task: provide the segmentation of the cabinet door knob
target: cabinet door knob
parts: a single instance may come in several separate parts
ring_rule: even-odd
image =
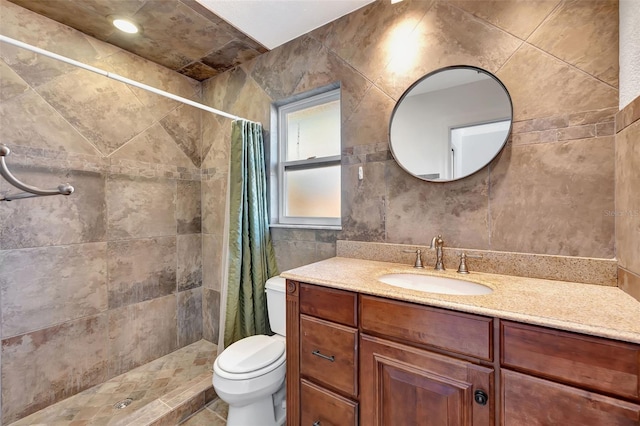
[[[483,406],[487,404],[488,400],[488,396],[486,392],[482,390],[476,390],[474,393],[474,399],[476,403]]]
[[[331,362],[333,362],[335,361],[335,357],[333,356],[328,356],[321,353],[320,352],[319,350],[315,350],[317,351],[313,351],[312,354],[319,357],[327,360]]]
[[[312,425],[313,426],[321,426],[321,424],[320,420],[315,421]]]

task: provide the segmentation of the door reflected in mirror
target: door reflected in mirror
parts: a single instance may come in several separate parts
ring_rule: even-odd
[[[470,66],[455,66],[436,70],[417,81],[403,94],[393,111],[390,124],[390,147],[395,159],[401,167],[411,174],[424,180],[442,182],[460,179],[470,175],[485,167],[501,150],[509,137],[512,121],[512,103],[508,92],[504,86],[493,74],[479,68]]]

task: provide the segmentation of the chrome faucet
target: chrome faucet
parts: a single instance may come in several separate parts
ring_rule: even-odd
[[[443,248],[444,242],[441,235],[437,235],[439,236],[433,238],[430,245],[430,250],[435,248],[436,252],[436,263],[434,269],[437,270],[445,270],[443,263]]]

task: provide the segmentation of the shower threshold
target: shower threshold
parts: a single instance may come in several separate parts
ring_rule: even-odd
[[[217,346],[205,340],[194,343],[52,405],[10,424],[9,426],[40,425],[97,426],[109,425],[118,426],[177,425],[216,398],[212,385],[212,367],[217,351]]]

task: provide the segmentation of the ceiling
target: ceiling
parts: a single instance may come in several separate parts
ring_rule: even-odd
[[[252,59],[263,53],[361,7],[375,0],[128,0],[8,0],[16,4],[142,57],[200,81],[205,80]],[[129,17],[142,27],[141,33],[133,35],[123,33],[113,27],[107,17],[112,15]]]

